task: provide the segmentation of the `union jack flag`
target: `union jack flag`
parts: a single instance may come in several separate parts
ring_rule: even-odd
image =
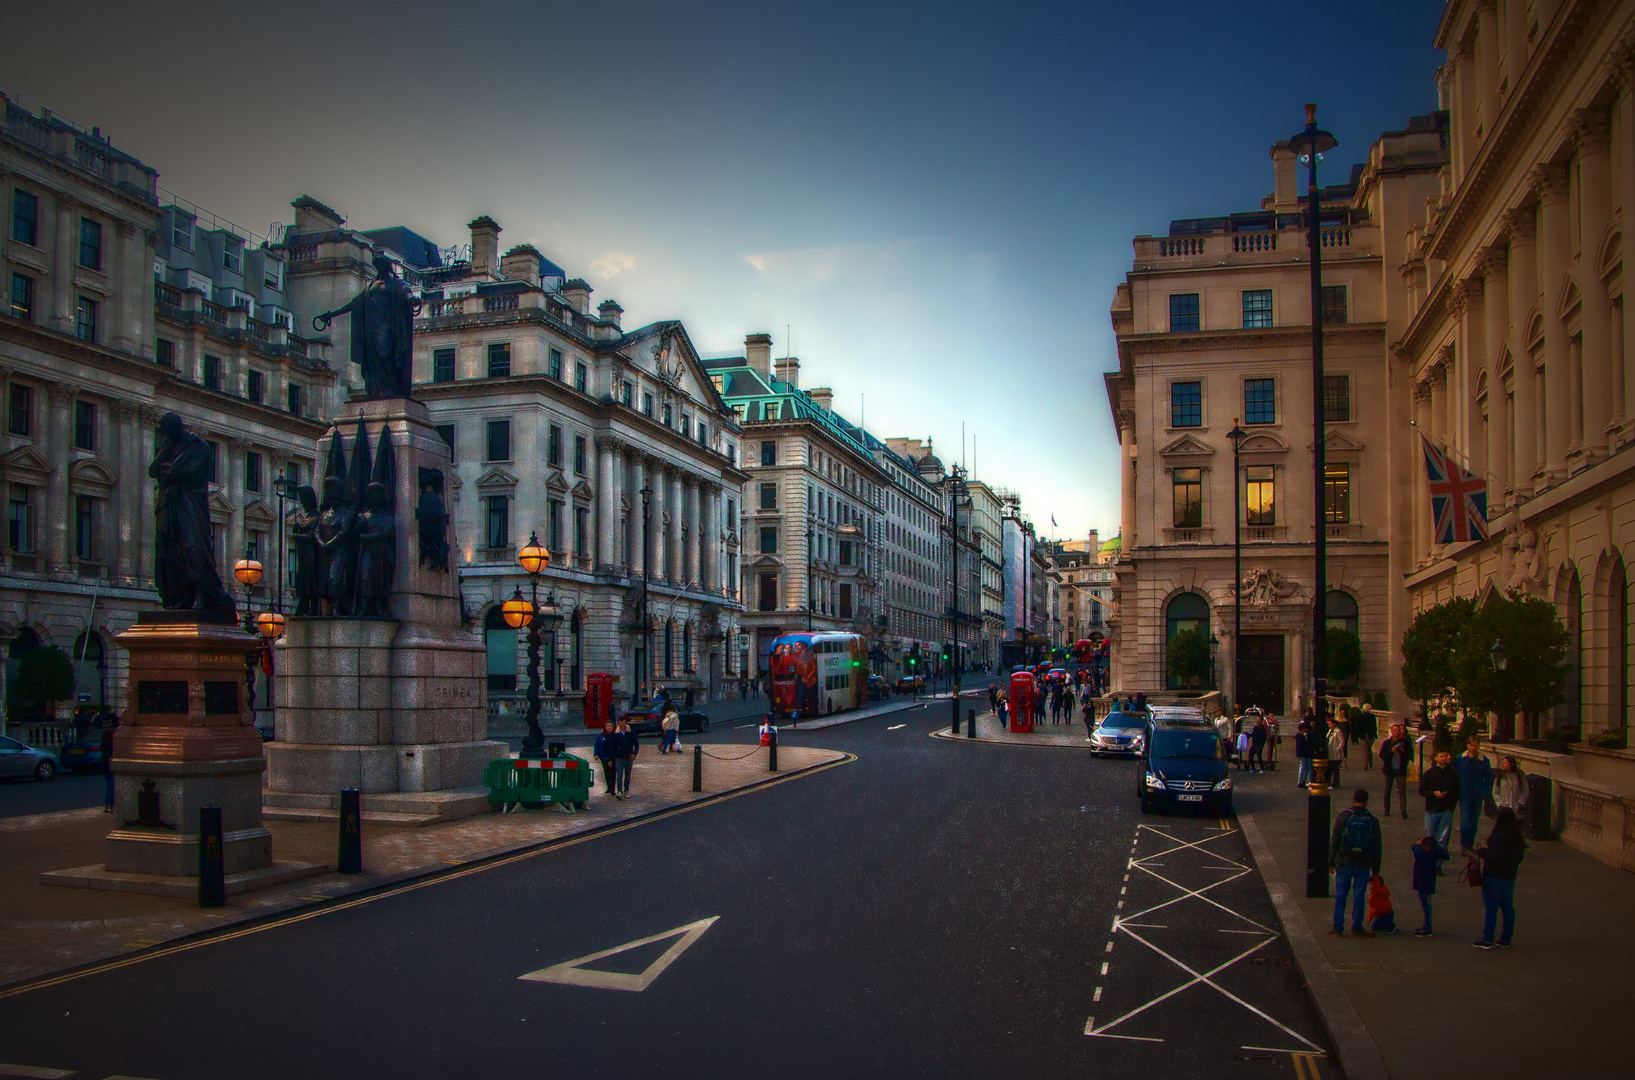
[[[1488,535],[1486,482],[1460,466],[1422,434],[1422,439],[1433,511],[1433,537],[1435,543],[1443,544],[1485,539]]]

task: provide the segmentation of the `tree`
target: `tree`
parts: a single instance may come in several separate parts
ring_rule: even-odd
[[[1210,664],[1209,641],[1201,627],[1190,627],[1178,631],[1168,642],[1166,657],[1168,673],[1171,678],[1183,684],[1189,684],[1209,673]]]
[[[74,670],[66,652],[57,646],[45,646],[28,651],[19,661],[16,678],[11,690],[16,700],[46,711],[53,702],[70,698],[74,688]]]
[[[1360,641],[1358,635],[1343,627],[1329,626],[1325,633],[1327,665],[1326,676],[1336,684],[1347,684],[1357,675],[1361,665]]]
[[[1513,737],[1513,718],[1522,713],[1527,734],[1537,734],[1539,715],[1566,700],[1566,682],[1572,671],[1567,659],[1572,637],[1558,617],[1554,604],[1513,591],[1504,596],[1494,596],[1475,613],[1456,641],[1453,664],[1460,701],[1473,710],[1495,713],[1499,718],[1495,734],[1505,738]]]
[[[1421,717],[1428,716],[1427,705],[1430,700],[1450,695],[1456,683],[1452,663],[1455,643],[1475,612],[1475,603],[1467,598],[1455,598],[1419,613],[1404,633],[1401,647],[1403,662],[1401,669],[1405,692],[1420,703]]]

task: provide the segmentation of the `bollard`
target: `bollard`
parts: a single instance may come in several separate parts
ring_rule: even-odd
[[[770,734],[769,751],[769,771],[775,772],[778,771],[777,756],[777,746],[778,738],[776,729],[773,729]]]
[[[198,905],[202,908],[224,907],[226,899],[221,811],[218,806],[202,806],[200,810],[198,845]]]
[[[702,749],[701,745],[695,745],[695,752],[694,756],[692,789],[694,793],[702,791]]]
[[[960,726],[958,712],[958,699],[956,695],[953,701],[951,710],[952,716],[951,720],[950,735],[958,736]]]
[[[1329,896],[1330,805],[1328,759],[1315,758],[1308,790],[1307,857],[1306,898],[1325,898]]]
[[[337,873],[361,873],[361,817],[359,791],[353,788],[348,788],[341,791],[337,861]]]
[[[976,708],[968,708],[967,725],[966,734],[968,738],[976,738]]]

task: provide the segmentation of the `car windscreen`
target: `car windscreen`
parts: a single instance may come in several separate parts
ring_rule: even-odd
[[[1183,759],[1219,759],[1222,753],[1219,737],[1212,731],[1192,731],[1160,730],[1154,734],[1151,752],[1154,758]]]
[[[1118,712],[1110,713],[1099,725],[1106,728],[1133,729],[1141,729],[1146,723],[1145,717],[1137,714]]]

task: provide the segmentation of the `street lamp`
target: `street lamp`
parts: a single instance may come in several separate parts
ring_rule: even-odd
[[[253,557],[253,551],[247,544],[245,556],[234,564],[233,571],[234,577],[245,588],[245,628],[249,629],[253,625],[251,611],[251,588],[260,582],[264,574],[264,569],[261,563]],[[254,684],[255,663],[259,650],[252,653],[246,653],[245,660],[246,672],[245,679],[249,705],[253,716],[255,703]]]
[[[638,701],[642,689],[649,680],[653,666],[652,647],[652,628],[648,609],[651,556],[649,546],[652,488],[645,483],[639,493],[642,500],[643,512],[642,551],[642,588],[640,610],[642,622],[643,646],[643,661],[640,666],[644,669],[638,672],[637,687]]]
[[[814,594],[813,585],[813,528],[809,517],[805,532],[807,563],[807,572],[808,596],[807,613],[808,631],[812,631],[813,625]]]
[[[542,624],[549,624],[553,631],[553,654],[555,649],[554,630],[561,617],[552,593],[542,605],[537,594],[539,576],[550,564],[550,552],[538,543],[537,533],[531,533],[528,543],[518,553],[518,563],[530,577],[531,600],[522,599],[519,585],[514,591],[513,597],[502,606],[502,614],[508,625],[517,630],[527,624],[528,632],[529,681],[526,720],[529,730],[522,743],[523,756],[538,757],[544,747],[544,736],[538,720],[541,708],[539,668]]]
[[[1249,435],[1239,425],[1239,418],[1234,418],[1234,426],[1227,434],[1233,445],[1234,577],[1234,629],[1233,642],[1234,658],[1231,703],[1237,712],[1242,713],[1242,703],[1240,699],[1241,607],[1241,533],[1240,482],[1241,478],[1240,457],[1241,442]]]
[[[286,575],[284,558],[286,541],[285,518],[285,502],[297,500],[299,487],[293,478],[288,477],[282,469],[273,482],[273,486],[278,505],[278,549],[275,612],[282,613],[283,607],[283,592]]]
[[[1318,722],[1317,734],[1326,736],[1327,719],[1326,630],[1326,476],[1321,251],[1321,198],[1317,169],[1322,154],[1338,144],[1333,135],[1317,127],[1315,103],[1307,103],[1305,127],[1289,140],[1289,149],[1308,164],[1308,242],[1310,253],[1310,298],[1312,322],[1312,391],[1314,518],[1313,694]],[[1330,805],[1326,764],[1318,764],[1309,788],[1306,896],[1328,897],[1328,829]]]
[[[952,465],[950,471],[948,481],[950,500],[950,542],[952,570],[952,596],[951,615],[952,647],[950,659],[951,687],[951,731],[957,732],[959,726],[960,690],[960,671],[959,596],[960,576],[959,569],[957,515],[961,498],[966,494],[965,474],[958,465]]]

